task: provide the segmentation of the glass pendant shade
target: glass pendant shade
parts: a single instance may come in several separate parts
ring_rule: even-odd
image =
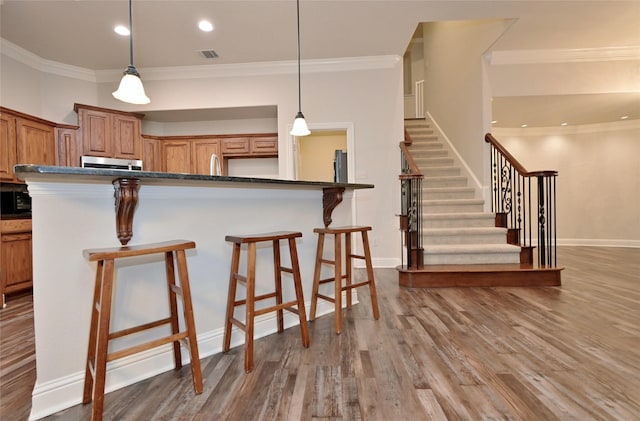
[[[292,130],[291,130],[290,134],[294,136],[306,136],[311,133],[304,118],[303,112],[298,112],[296,116],[294,121]]]
[[[112,94],[115,98],[121,101],[134,104],[148,104],[150,101],[145,92],[139,75],[135,67],[129,66],[125,72],[117,91]]]

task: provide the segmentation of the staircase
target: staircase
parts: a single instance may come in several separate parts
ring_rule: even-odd
[[[400,267],[400,285],[414,287],[481,286],[559,285],[559,272],[536,268],[529,264],[521,264],[521,249],[520,245],[508,244],[507,227],[497,227],[495,214],[484,211],[484,202],[479,191],[473,188],[445,144],[426,120],[407,120],[404,127],[412,142],[408,149],[415,164],[423,175],[422,188],[422,241],[424,253],[424,268],[403,271]]]

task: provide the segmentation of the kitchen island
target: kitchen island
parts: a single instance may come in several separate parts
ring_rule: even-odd
[[[288,230],[300,231],[304,236],[297,242],[305,300],[309,307],[317,238],[312,229],[329,225],[337,226],[355,223],[355,199],[358,190],[373,188],[370,184],[313,182],[243,177],[236,177],[28,165],[17,165],[15,171],[19,178],[27,182],[32,201],[34,322],[35,328],[37,380],[33,391],[31,419],[38,419],[81,402],[91,305],[96,267],[81,256],[86,248],[111,247],[126,243],[130,245],[175,239],[194,240],[198,248],[187,254],[200,358],[221,352],[229,270],[232,246],[224,241],[225,235]],[[121,261],[117,267],[116,290],[112,328],[117,329],[162,318],[167,314],[163,259]],[[172,369],[171,346],[166,346],[122,359],[108,367],[106,392],[110,391]],[[272,257],[270,248],[258,249],[257,292],[271,290],[273,283]],[[256,319],[255,338],[277,331],[273,315],[265,315]],[[155,332],[144,332],[141,338],[123,338],[113,349],[124,348],[141,340],[154,338]],[[294,296],[292,282],[284,281],[285,300]],[[332,304],[317,308],[319,315],[333,311]],[[232,346],[243,344],[243,335],[234,334]],[[291,314],[285,321],[287,327],[297,324],[297,318]]]

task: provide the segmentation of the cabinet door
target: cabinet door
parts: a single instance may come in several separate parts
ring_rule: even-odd
[[[87,109],[79,110],[82,134],[83,155],[92,155],[97,156],[112,157],[112,121],[110,113]]]
[[[14,177],[13,168],[16,163],[16,142],[15,117],[2,113],[0,116],[0,180],[7,181],[13,181]]]
[[[139,118],[117,115],[113,115],[113,143],[114,155],[116,158],[135,159],[141,159],[141,124]]]
[[[55,165],[56,161],[54,128],[48,125],[20,118],[17,118],[16,122],[17,142],[17,162],[25,164]]]
[[[264,156],[277,157],[278,153],[278,139],[276,135],[272,137],[256,137],[251,139],[251,155],[256,156]]]
[[[161,150],[160,140],[155,138],[151,138],[143,137],[142,141],[143,147],[143,171],[162,171]]]
[[[192,143],[192,155],[191,159],[192,165],[192,172],[196,174],[209,175],[211,174],[211,169],[212,155],[214,154],[218,156],[222,172],[224,172],[222,158],[220,151],[220,144],[219,140],[199,139]]]
[[[244,137],[240,138],[226,138],[222,139],[222,153],[226,156],[244,156],[250,154],[249,138]]]
[[[163,171],[173,173],[191,173],[191,143],[188,141],[163,141],[161,146]]]
[[[78,134],[76,129],[56,128],[56,165],[63,166],[74,166],[76,167],[80,166],[80,159],[82,148]]]
[[[32,237],[31,233],[20,233],[18,234],[2,234],[1,237],[0,267],[2,267],[2,294],[18,291],[31,287],[32,283]]]

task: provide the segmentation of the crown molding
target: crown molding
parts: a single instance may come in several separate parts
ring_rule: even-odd
[[[608,61],[631,60],[640,60],[640,46],[628,46],[626,47],[594,48],[586,49],[564,49],[542,50],[513,50],[495,51],[491,52],[489,61],[491,65],[542,64],[549,63],[566,63],[589,62]]]
[[[22,48],[17,45],[10,42],[3,38],[0,38],[0,50],[2,54],[41,72],[82,80],[95,83],[97,81],[95,72],[92,70],[65,64],[45,59]]]
[[[137,68],[145,80],[173,80],[198,79],[218,77],[239,77],[290,74],[297,74],[297,61],[286,61],[186,66],[143,68]],[[1,53],[41,72],[98,83],[118,81],[122,76],[122,69],[99,70],[92,70],[44,59],[0,37]],[[335,72],[394,68],[403,59],[397,55],[386,55],[384,56],[368,56],[305,60],[301,61],[301,69],[306,73]]]

